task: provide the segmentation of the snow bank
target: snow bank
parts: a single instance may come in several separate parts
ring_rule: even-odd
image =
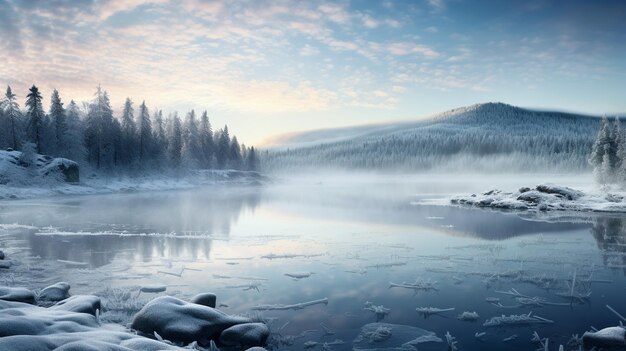
[[[593,192],[586,193],[567,187],[550,184],[542,184],[533,188],[523,187],[514,192],[506,192],[496,189],[488,191],[482,194],[473,194],[466,196],[458,196],[450,199],[450,203],[457,205],[508,210],[553,211],[551,210],[566,211],[626,212],[626,194]]]
[[[234,170],[195,170],[176,175],[172,174],[168,175],[160,174],[141,176],[102,176],[95,174],[91,174],[81,177],[80,182],[69,182],[61,180],[65,177],[61,172],[62,168],[66,169],[74,162],[66,159],[52,159],[37,174],[47,174],[47,176],[36,176],[30,171],[9,161],[7,157],[2,158],[2,153],[8,153],[0,150],[0,186],[0,199],[25,199],[45,197],[57,195],[87,195],[117,193],[131,193],[149,191],[178,190],[193,189],[201,186],[220,185],[236,185],[255,186],[265,184],[270,180],[259,172]],[[18,162],[11,156],[12,162]]]

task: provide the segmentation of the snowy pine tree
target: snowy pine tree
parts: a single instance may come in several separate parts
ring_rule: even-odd
[[[225,168],[229,160],[230,150],[230,138],[227,124],[219,133],[219,136],[217,142],[217,147],[216,154],[217,164],[218,168]]]
[[[44,122],[45,116],[42,105],[42,96],[37,87],[34,84],[29,90],[27,97],[26,103],[28,119],[28,128],[29,140],[35,144],[36,152],[38,153],[42,153],[43,142],[43,128],[45,127]]]
[[[67,128],[66,113],[59,95],[58,91],[54,89],[51,97],[50,114],[49,113],[54,132],[54,145],[53,154],[61,156],[67,156],[68,145],[67,140]]]
[[[133,103],[131,99],[127,97],[125,101],[122,114],[121,131],[121,160],[123,164],[132,165],[136,162],[138,154],[137,139],[137,128],[135,123]]]
[[[10,86],[8,86],[4,97],[0,105],[6,120],[7,121],[6,126],[8,142],[11,147],[16,150],[18,149],[21,138],[21,125],[20,121],[21,115],[19,108],[19,105],[16,100],[16,94],[13,93]]]

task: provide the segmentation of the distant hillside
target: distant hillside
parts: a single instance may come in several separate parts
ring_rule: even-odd
[[[451,110],[424,120],[409,122],[332,129],[298,133],[277,138],[263,157],[267,170],[319,168],[401,170],[464,169],[476,171],[521,171],[576,171],[588,169],[587,158],[599,126],[599,118],[568,113],[528,110],[501,103],[487,103]]]

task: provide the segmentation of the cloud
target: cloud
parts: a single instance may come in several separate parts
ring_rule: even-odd
[[[446,6],[444,0],[427,0],[428,4],[431,8],[433,12],[441,12],[445,10]]]

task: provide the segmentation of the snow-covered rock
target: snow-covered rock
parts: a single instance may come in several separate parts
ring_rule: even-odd
[[[46,155],[32,154],[33,161],[24,162],[25,156],[22,152],[13,150],[0,150],[0,184],[17,185],[29,185],[29,183],[36,183],[48,180],[75,183],[80,180],[78,164],[71,160],[63,158],[54,158]]]
[[[41,290],[37,297],[39,301],[46,302],[57,302],[69,298],[70,284],[66,282],[58,282]]]
[[[610,327],[602,329],[596,332],[585,332],[583,335],[583,343],[586,349],[595,347],[598,348],[608,348],[615,347],[626,348],[626,328],[619,326],[614,327]]]
[[[247,323],[243,324],[239,324],[226,329],[220,335],[219,340],[222,344],[232,346],[238,345],[245,346],[258,346],[265,345],[270,332],[269,328],[263,323]]]
[[[521,210],[544,211],[556,210],[567,211],[622,212],[626,212],[626,202],[623,195],[608,193],[586,193],[567,187],[550,184],[543,184],[532,188],[524,187],[514,192],[506,192],[494,189],[481,194],[475,194],[464,196],[456,196],[449,200],[453,204],[467,206],[505,210]]]
[[[135,316],[131,324],[131,328],[149,335],[154,335],[155,332],[164,339],[176,342],[190,343],[196,341],[201,344],[205,344],[210,340],[215,340],[225,330],[235,325],[253,322],[247,318],[228,315],[216,309],[193,303],[189,303],[171,296],[164,296],[155,299],[146,304]]]
[[[215,308],[216,306],[216,302],[217,298],[215,294],[211,293],[201,293],[196,295],[190,299],[190,302],[193,303],[206,306],[208,307]]]
[[[68,298],[57,303],[49,308],[51,310],[59,310],[80,313],[87,313],[96,316],[96,310],[101,310],[101,301],[99,297],[91,295],[76,295]]]
[[[182,348],[136,335],[119,325],[111,324],[100,324],[94,315],[70,311],[59,308],[45,308],[17,302],[0,301],[0,350],[23,351],[69,351],[81,350],[90,351],[94,350],[127,351],[183,350]],[[73,303],[78,306],[79,299],[75,299]]]
[[[0,300],[21,302],[31,304],[35,303],[35,296],[34,292],[25,288],[17,287],[0,287]]]
[[[61,174],[63,175],[63,181],[70,183],[75,183],[79,182],[80,178],[79,173],[79,167],[77,163],[68,159],[62,158],[55,158],[43,165],[40,170],[41,175],[46,176]]]

